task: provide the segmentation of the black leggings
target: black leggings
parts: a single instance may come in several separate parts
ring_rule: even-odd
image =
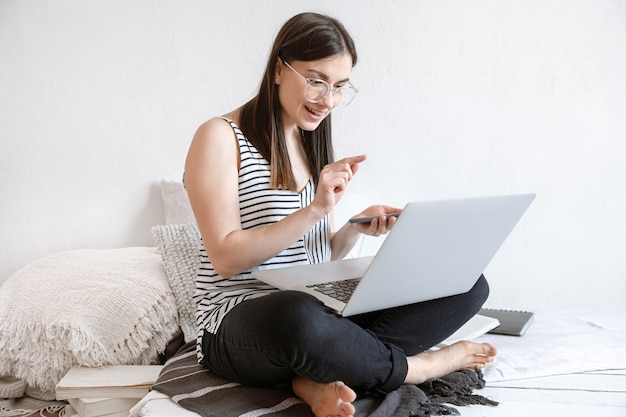
[[[489,289],[486,279],[482,275],[467,293],[346,318],[339,316],[308,294],[292,291],[281,291],[242,303],[231,310],[223,320],[216,334],[205,332],[202,343],[205,364],[222,377],[245,384],[267,386],[288,383],[296,375],[318,382],[327,383],[339,380],[356,389],[385,393],[394,390],[403,384],[408,368],[406,357],[420,353],[444,340],[477,313],[487,298]]]

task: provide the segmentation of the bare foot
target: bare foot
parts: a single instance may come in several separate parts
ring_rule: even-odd
[[[352,417],[355,412],[355,407],[351,404],[356,398],[356,393],[342,382],[338,381],[326,384],[318,383],[297,376],[292,379],[292,387],[297,395],[308,404],[316,417],[337,417]]]
[[[494,360],[497,353],[496,349],[493,345],[486,343],[479,344],[467,341],[461,341],[440,350],[424,352],[414,356],[407,358],[408,362],[409,368],[405,383],[410,384],[418,384],[423,382],[428,379],[441,377],[451,372],[463,369],[473,369],[477,368],[481,369]]]

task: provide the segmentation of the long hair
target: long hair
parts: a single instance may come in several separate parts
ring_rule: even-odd
[[[240,123],[242,130],[250,141],[270,164],[271,174],[271,185],[276,188],[296,190],[296,184],[292,171],[282,126],[282,114],[278,94],[278,87],[275,83],[276,66],[279,58],[289,62],[293,60],[312,61],[348,52],[352,57],[352,66],[356,65],[357,57],[354,42],[341,22],[331,17],[315,13],[302,13],[293,17],[286,22],[278,33],[268,59],[264,75],[257,95],[242,107]],[[300,134],[313,178],[314,184],[318,183],[321,170],[325,165],[334,161],[331,127],[331,115],[328,115],[313,132],[300,129]]]

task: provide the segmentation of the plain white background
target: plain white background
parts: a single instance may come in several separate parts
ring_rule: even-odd
[[[360,58],[351,78],[362,91],[350,108],[335,111],[333,123],[338,157],[364,153],[369,156],[351,185],[351,197],[343,202],[340,212],[354,214],[364,204],[384,202],[399,205],[411,200],[536,191],[538,197],[486,271],[493,291],[488,306],[544,310],[595,306],[622,309],[626,285],[626,143],[626,2],[619,0],[443,1],[259,1],[157,0],[0,0],[0,282],[36,258],[61,250],[153,245],[149,228],[164,221],[158,181],[181,178],[187,148],[197,126],[205,120],[235,108],[255,94],[272,40],[284,21],[299,11],[319,11],[342,19],[357,43]],[[362,254],[374,252],[381,241],[364,240]]]

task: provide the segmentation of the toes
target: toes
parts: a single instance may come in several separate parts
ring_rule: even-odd
[[[485,354],[490,356],[494,356],[497,355],[497,351],[496,347],[488,343],[483,343],[483,347],[484,346],[486,351]]]
[[[354,401],[356,398],[356,393],[350,388],[340,381],[338,381],[335,388],[336,390],[336,394],[342,401],[350,403]]]
[[[354,406],[351,404],[348,403],[343,405],[340,408],[343,416],[353,416],[355,412],[356,411]]]

